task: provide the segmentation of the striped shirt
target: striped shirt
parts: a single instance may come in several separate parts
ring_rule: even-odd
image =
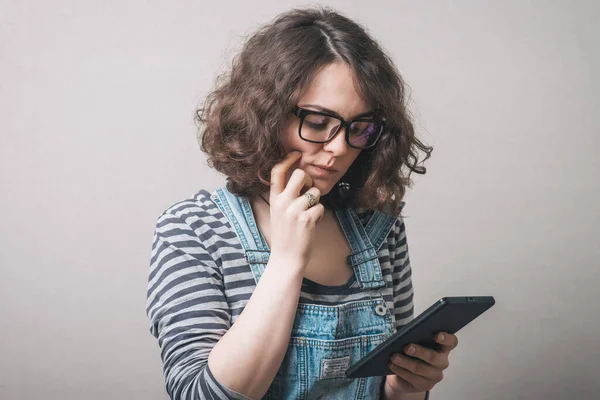
[[[234,229],[227,218],[212,200],[208,191],[202,189],[192,197],[172,205],[158,218],[152,244],[147,296],[147,311],[151,334],[157,338],[161,353],[166,390],[172,399],[238,399],[243,397],[220,384],[210,372],[207,362],[210,351],[241,314],[255,287],[254,277],[244,256],[243,248]],[[396,330],[411,321],[414,314],[410,263],[403,219],[398,217],[383,244],[377,252],[384,280],[393,283],[393,296],[386,296],[385,300],[395,319]],[[354,276],[345,284],[338,286],[324,286],[304,278],[299,303],[333,305],[369,299],[368,295],[362,291]],[[364,227],[374,212],[355,210]]]

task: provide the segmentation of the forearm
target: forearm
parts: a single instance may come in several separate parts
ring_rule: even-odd
[[[303,268],[285,259],[271,256],[263,274],[244,310],[236,321],[210,352],[208,362],[210,370],[220,383],[230,389],[252,398],[260,398],[265,394],[282,362],[287,349],[301,288]]]

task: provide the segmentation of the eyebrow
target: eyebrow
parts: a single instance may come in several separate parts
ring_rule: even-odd
[[[316,109],[318,111],[328,113],[332,115],[343,119],[340,115],[340,114],[333,110],[325,107],[313,104],[306,104],[304,105],[299,105],[300,108],[306,108],[308,107]],[[375,111],[367,111],[369,112],[362,113],[355,116],[348,120],[352,120],[370,116],[373,116],[375,113]]]

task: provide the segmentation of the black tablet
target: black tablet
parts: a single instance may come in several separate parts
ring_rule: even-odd
[[[441,346],[434,340],[436,333],[443,332],[454,334],[495,304],[495,299],[491,296],[480,296],[478,297],[444,297],[432,305],[426,310],[346,370],[346,376],[352,378],[389,375],[394,373],[388,367],[391,356],[395,353],[401,353],[408,357],[404,352],[404,347],[411,343],[438,350]]]

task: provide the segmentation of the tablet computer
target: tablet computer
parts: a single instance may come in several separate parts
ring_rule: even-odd
[[[391,356],[395,353],[401,353],[408,357],[404,352],[405,346],[411,343],[438,350],[441,346],[435,340],[435,335],[442,332],[454,334],[495,304],[495,299],[491,296],[480,296],[476,297],[444,297],[432,305],[426,310],[354,364],[345,371],[347,377],[353,378],[373,376],[380,376],[394,374],[388,367]]]

